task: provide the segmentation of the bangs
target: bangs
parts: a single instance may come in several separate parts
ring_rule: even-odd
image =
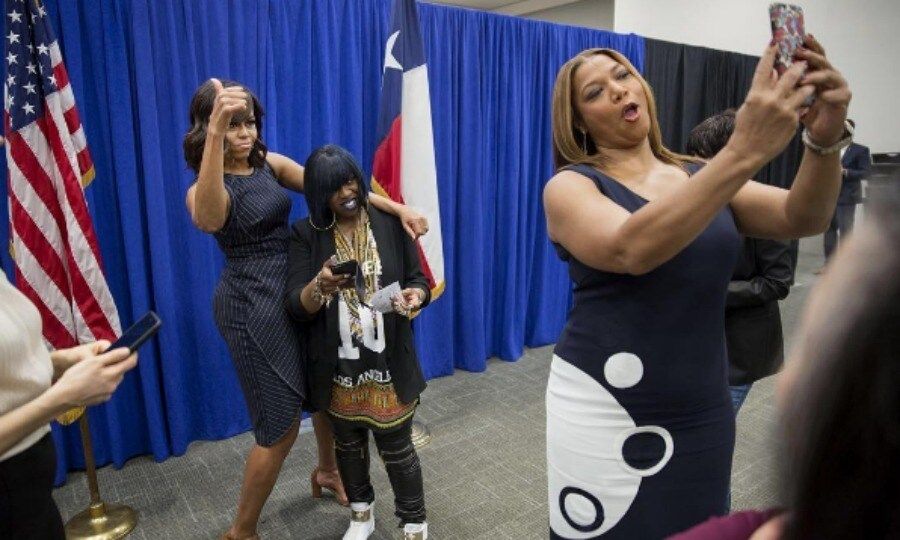
[[[355,159],[348,151],[337,145],[326,145],[314,151],[306,160],[304,176],[304,191],[310,215],[314,225],[319,228],[328,227],[333,221],[334,217],[329,207],[330,198],[349,182],[356,182],[359,194],[359,201],[361,206],[366,204],[368,187],[363,178],[363,174]]]

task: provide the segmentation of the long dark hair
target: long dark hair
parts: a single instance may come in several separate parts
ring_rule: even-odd
[[[334,222],[335,217],[329,206],[329,201],[334,194],[350,181],[356,182],[358,189],[358,201],[361,208],[367,204],[367,188],[363,179],[363,173],[353,156],[345,149],[336,145],[325,145],[313,151],[307,159],[304,166],[304,192],[312,225],[318,229],[329,228]]]
[[[848,246],[848,259],[835,261],[838,265],[855,259],[851,284],[850,268],[829,267],[828,271],[840,271],[831,303],[821,305],[815,316],[824,323],[811,328],[803,338],[804,363],[785,406],[785,473],[789,513],[784,539],[864,538],[869,539],[900,538],[900,249],[900,191],[888,192],[855,233]]]
[[[215,88],[211,80],[206,80],[195,92],[192,98],[189,110],[189,121],[190,127],[183,140],[183,150],[185,159],[189,168],[199,173],[200,166],[206,141],[207,128],[216,95]],[[232,80],[221,79],[222,87],[240,86],[250,95],[254,117],[256,122],[258,134],[248,158],[249,166],[256,168],[262,168],[266,161],[267,148],[262,139],[262,132],[263,128],[262,119],[265,113],[261,104],[256,96],[242,84]],[[246,112],[240,115],[235,115],[234,120],[241,121],[250,114]]]

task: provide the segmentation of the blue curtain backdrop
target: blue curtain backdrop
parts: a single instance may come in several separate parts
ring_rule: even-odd
[[[270,148],[302,162],[319,144],[335,143],[348,147],[368,170],[373,154],[384,46],[390,17],[390,0],[112,0],[85,2],[45,0],[71,77],[98,175],[87,193],[110,285],[125,326],[151,308],[165,321],[156,341],[142,349],[139,365],[108,404],[89,411],[97,463],[121,465],[132,456],[149,453],[157,460],[184,453],[192,440],[229,437],[250,428],[245,406],[226,348],[212,321],[212,295],[223,261],[212,238],[194,229],[184,208],[184,194],[194,178],[181,157],[181,138],[187,128],[188,103],[196,87],[211,76],[240,80],[258,94],[266,110],[263,135]],[[551,174],[549,96],[557,69],[568,58],[587,47],[612,47],[626,54],[639,69],[643,67],[644,39],[421,3],[419,10],[428,61],[448,286],[445,295],[416,320],[416,341],[427,378],[451,374],[455,368],[482,372],[490,355],[513,361],[528,347],[554,342],[563,326],[570,300],[569,281],[548,240],[540,200],[542,187]],[[67,470],[84,468],[77,429],[55,427],[61,482]],[[302,196],[294,196],[293,220],[306,215]],[[0,206],[6,216],[5,181],[0,189]],[[7,220],[0,220],[0,238],[6,245]],[[6,249],[2,249],[4,268],[11,269]]]

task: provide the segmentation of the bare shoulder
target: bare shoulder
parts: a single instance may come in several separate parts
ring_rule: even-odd
[[[546,184],[543,191],[543,199],[548,211],[560,204],[564,203],[570,208],[573,201],[582,200],[583,197],[603,197],[591,179],[577,172],[569,170],[557,172]]]
[[[277,152],[268,151],[266,154],[266,161],[272,168],[276,173],[276,174],[284,167],[286,163],[290,161],[286,156],[276,153]]]
[[[196,188],[196,181],[188,189],[186,193],[185,202],[187,208],[189,212],[193,213],[194,207],[194,203]]]

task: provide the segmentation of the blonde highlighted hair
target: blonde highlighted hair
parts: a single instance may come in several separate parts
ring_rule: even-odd
[[[602,48],[591,48],[583,51],[567,61],[559,70],[554,86],[552,100],[552,131],[554,164],[557,169],[574,164],[587,164],[602,170],[607,163],[606,158],[599,150],[590,135],[578,127],[582,120],[575,106],[573,81],[575,74],[585,61],[597,55],[606,55],[625,67],[640,83],[646,96],[650,125],[648,137],[651,150],[659,160],[683,168],[687,162],[699,162],[694,158],[673,152],[663,145],[654,96],[648,83],[625,56],[615,50]]]

